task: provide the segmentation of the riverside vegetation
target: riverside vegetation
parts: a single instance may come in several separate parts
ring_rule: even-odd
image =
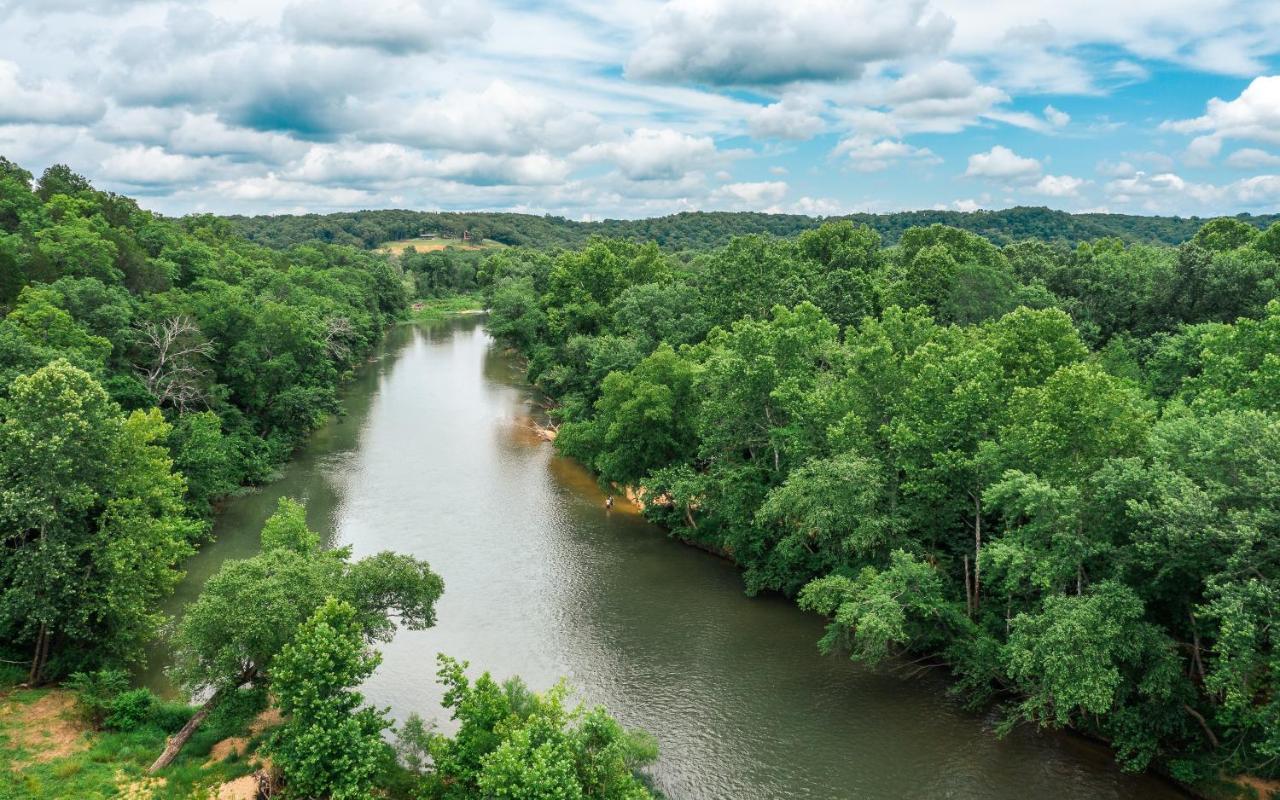
[[[217,500],[242,485],[266,481],[304,436],[337,407],[337,387],[380,339],[386,325],[408,312],[408,299],[467,289],[475,269],[438,273],[439,259],[410,253],[398,260],[342,246],[303,245],[279,251],[247,243],[216,217],[163,220],[127,198],[96,190],[68,168],[55,165],[38,178],[0,157],[0,508],[0,795],[17,798],[198,797],[254,770],[237,747],[226,758],[215,755],[215,744],[237,734],[273,764],[272,776],[286,796],[330,798],[520,796],[639,798],[650,796],[634,772],[656,755],[650,739],[625,731],[603,711],[567,707],[564,687],[536,695],[517,681],[468,680],[461,664],[444,660],[440,672],[460,735],[448,738],[413,720],[400,734],[400,757],[387,737],[391,724],[383,711],[365,707],[355,688],[379,663],[374,645],[400,628],[428,628],[444,585],[425,562],[386,551],[354,562],[348,549],[322,549],[299,504],[284,501],[263,530],[260,555],[224,564],[169,636],[177,659],[173,677],[204,705],[164,703],[145,689],[129,689],[127,672],[166,622],[157,607],[182,576],[178,565],[206,537]],[[251,723],[271,697],[284,718],[272,731]]]
[[[999,705],[1006,727],[1024,724],[1073,729],[1108,741],[1125,770],[1159,769],[1186,783],[1206,786],[1224,775],[1280,776],[1280,494],[1280,224],[1261,230],[1235,218],[1209,221],[1178,248],[1100,239],[1073,247],[1030,241],[997,246],[974,234],[941,225],[909,229],[889,248],[875,230],[841,220],[784,240],[748,235],[710,252],[674,258],[652,244],[602,239],[559,254],[509,248],[488,258],[483,275],[492,333],[528,357],[528,377],[557,402],[558,449],[594,468],[603,484],[636,489],[648,515],[680,538],[728,556],[741,567],[748,592],[777,591],[832,620],[820,645],[863,662],[946,668],[955,676],[955,691],[976,706]]]
[[[1215,219],[1178,247],[1100,239],[1077,245],[992,241],[943,225],[903,230],[888,248],[874,229],[841,220],[789,238],[741,236],[714,250],[674,254],[648,242],[594,239],[577,249],[386,255],[309,241],[273,250],[241,240],[228,220],[205,216],[166,221],[58,166],[39,178],[0,160],[0,542],[0,647],[8,683],[67,680],[90,727],[88,749],[46,760],[0,716],[2,785],[17,797],[110,797],[157,769],[153,795],[182,797],[251,771],[248,761],[205,762],[215,742],[245,729],[272,696],[283,724],[252,733],[251,745],[270,758],[287,794],[318,797],[648,797],[636,771],[656,755],[651,738],[624,730],[601,709],[569,708],[563,686],[539,695],[443,659],[438,673],[459,732],[447,738],[412,718],[391,738],[386,714],[367,707],[355,687],[377,667],[376,645],[400,627],[429,627],[443,584],[424,561],[386,552],[355,561],[347,549],[322,550],[298,503],[284,502],[263,530],[261,554],[225,564],[168,635],[176,655],[175,679],[205,705],[171,705],[128,686],[121,672],[163,628],[157,605],[179,578],[178,564],[202,540],[219,497],[265,479],[335,404],[337,387],[413,299],[481,290],[494,335],[527,355],[529,378],[558,402],[558,447],[592,467],[605,483],[639,490],[648,515],[682,538],[735,559],[751,592],[779,591],[832,620],[821,646],[866,661],[950,668],[957,691],[977,705],[999,704],[1007,722],[1072,728],[1109,740],[1125,769],[1159,768],[1190,784],[1236,774],[1280,776],[1280,712],[1274,618],[1280,607],[1276,453],[1280,444],[1280,227]],[[4,700],[26,707],[54,695],[15,689]]]

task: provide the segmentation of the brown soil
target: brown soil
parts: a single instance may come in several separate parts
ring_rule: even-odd
[[[18,692],[0,699],[0,728],[7,740],[4,744],[11,748],[23,750],[27,761],[15,760],[14,766],[20,769],[26,763],[41,763],[67,757],[88,748],[86,727],[75,718],[74,699],[70,693],[62,690],[52,690],[33,702],[21,702]]]
[[[525,413],[520,413],[514,419],[511,428],[515,441],[523,445],[534,445],[544,442],[554,442],[558,432],[556,428],[543,425],[534,419],[532,415]]]
[[[259,792],[259,781],[258,774],[254,773],[228,782],[221,785],[216,796],[216,800],[256,800]]]
[[[1258,800],[1272,800],[1280,797],[1280,780],[1270,780],[1247,775],[1242,775],[1235,778],[1235,782],[1256,792]]]
[[[210,750],[208,765],[226,760],[233,755],[243,756],[247,754],[250,739],[271,728],[279,726],[283,721],[282,715],[276,707],[272,706],[259,714],[248,726],[248,735],[227,738],[216,743]]]

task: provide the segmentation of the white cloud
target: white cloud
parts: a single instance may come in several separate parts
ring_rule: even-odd
[[[978,201],[970,198],[959,199],[952,202],[951,206],[953,210],[964,212],[973,212],[981,209],[982,205]]]
[[[850,137],[841,141],[832,152],[836,156],[847,156],[858,171],[867,172],[881,171],[905,159],[915,159],[932,164],[942,162],[927,148],[916,147],[901,141],[886,139],[875,140],[856,137]]]
[[[704,168],[717,158],[716,146],[710,137],[696,137],[670,129],[641,128],[622,139],[584,146],[572,156],[582,162],[604,161],[615,165],[627,179],[638,181],[677,179],[692,171]]]
[[[1241,169],[1249,169],[1263,167],[1271,167],[1280,166],[1280,156],[1255,148],[1243,148],[1230,154],[1224,162],[1229,166]]]
[[[1058,109],[1051,105],[1047,105],[1044,110],[1044,115],[1049,124],[1056,128],[1064,127],[1070,122],[1071,118],[1069,114]]]
[[[1219,153],[1222,147],[1222,139],[1212,136],[1199,136],[1190,142],[1183,154],[1183,160],[1188,164],[1194,166],[1208,166]]]
[[[1205,115],[1196,118],[1164,122],[1160,128],[1181,133],[1203,133],[1199,139],[1211,140],[1236,139],[1257,141],[1280,145],[1280,75],[1256,77],[1236,99],[1228,101],[1216,97],[1208,101]]]
[[[1088,183],[1086,180],[1068,175],[1045,175],[1033,186],[1032,191],[1042,195],[1053,197],[1077,197],[1080,189]]]
[[[939,51],[949,39],[952,23],[942,15],[926,13],[926,4],[918,1],[885,4],[874,0],[811,0],[784,4],[773,0],[670,0],[656,14],[649,32],[639,40],[626,65],[626,75],[631,78],[721,85],[774,85],[801,81],[845,79],[859,76],[868,63]]]
[[[570,109],[530,89],[495,79],[481,91],[454,90],[437,97],[429,97],[407,108],[401,103],[389,102],[377,112],[388,121],[379,133],[395,141],[422,147],[462,151],[517,154],[535,151],[566,152],[599,138],[601,123],[597,117],[587,112]]]
[[[1167,214],[1171,207],[1184,213],[1204,213],[1213,214],[1232,213],[1242,208],[1269,210],[1280,204],[1280,175],[1259,175],[1220,185],[1188,181],[1174,173],[1147,174],[1139,171],[1132,177],[1113,180],[1107,184],[1106,190],[1112,202],[1132,205],[1151,213],[1162,211]]]
[[[173,185],[193,182],[209,174],[215,163],[209,158],[197,158],[169,153],[158,147],[135,146],[112,153],[101,163],[101,175],[108,180],[138,186]]]
[[[763,182],[742,182],[723,185],[712,192],[710,199],[712,207],[726,207],[736,209],[757,209],[780,202],[787,195],[788,183],[781,181],[765,181]]]
[[[821,104],[809,99],[789,96],[778,102],[760,108],[753,113],[749,121],[752,135],[763,139],[775,138],[779,139],[802,140],[808,139],[823,131],[827,125],[821,115]]]
[[[353,208],[366,204],[375,196],[363,190],[338,187],[318,187],[310,183],[284,179],[273,173],[264,176],[247,178],[215,181],[205,193],[208,197],[267,204],[269,208],[289,209],[297,206],[284,204],[300,204],[330,208]]]
[[[1114,162],[1105,160],[1097,163],[1096,169],[1099,174],[1109,177],[1120,178],[1131,177],[1139,170],[1131,163],[1127,161],[1122,161]]]
[[[822,217],[838,215],[844,213],[842,204],[837,200],[830,198],[816,198],[808,196],[803,196],[788,204],[787,204],[783,213],[788,213]]]
[[[68,83],[60,81],[23,79],[18,63],[0,59],[0,123],[88,124],[99,119],[105,111],[105,104],[100,97],[78,91]]]
[[[357,4],[344,0],[296,0],[285,9],[282,19],[284,30],[300,40],[337,46],[364,47],[396,54],[431,51],[449,39],[476,37],[489,28],[494,18],[483,3],[473,0],[433,0],[429,4],[412,0],[364,0]]]
[[[1042,167],[1037,159],[1020,156],[1008,148],[997,144],[989,152],[974,154],[969,158],[965,176],[1015,181],[1028,180],[1040,175]]]

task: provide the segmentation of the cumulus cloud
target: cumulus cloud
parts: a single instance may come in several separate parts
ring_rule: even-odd
[[[1160,128],[1181,133],[1202,133],[1201,139],[1208,141],[1231,139],[1251,140],[1280,145],[1280,76],[1262,76],[1254,79],[1236,99],[1228,101],[1216,97],[1208,101],[1205,115],[1196,118],[1164,122]]]
[[[148,187],[191,183],[207,176],[215,165],[212,159],[191,157],[169,153],[158,147],[134,146],[113,152],[101,164],[101,176],[109,180],[140,187]]]
[[[1205,183],[1189,181],[1174,173],[1147,174],[1139,171],[1132,177],[1113,180],[1107,184],[1106,191],[1113,202],[1134,205],[1148,212],[1167,209],[1170,200],[1181,204],[1181,210],[1192,212],[1224,213],[1241,208],[1269,208],[1280,202],[1280,175],[1259,175],[1224,184]]]
[[[1243,148],[1230,154],[1224,162],[1229,166],[1241,169],[1249,169],[1263,167],[1271,167],[1280,166],[1280,156],[1255,148]]]
[[[821,115],[821,103],[812,100],[795,97],[787,97],[780,101],[760,108],[751,115],[749,122],[752,135],[758,138],[772,139],[806,140],[823,131],[827,125]]]
[[[1064,127],[1070,123],[1071,118],[1069,114],[1058,109],[1051,105],[1047,105],[1044,110],[1044,115],[1049,124],[1056,128]]]
[[[1010,181],[1020,181],[1032,179],[1039,175],[1042,169],[1040,162],[1033,158],[1019,156],[1010,149],[1001,145],[996,145],[989,152],[975,154],[969,157],[965,176]]]
[[[626,178],[635,181],[668,180],[677,179],[714,161],[717,155],[715,144],[710,137],[689,135],[670,129],[639,128],[625,138],[585,146],[574,154],[574,158],[583,162],[606,162],[617,167]]]
[[[715,207],[727,207],[733,209],[757,209],[778,203],[786,196],[788,189],[787,183],[782,181],[766,181],[762,182],[742,182],[723,185],[711,193],[710,202]]]
[[[541,150],[566,153],[600,137],[600,120],[591,113],[569,109],[531,90],[496,79],[480,91],[456,90],[425,99],[406,109],[402,104],[390,102],[376,112],[387,120],[381,130],[374,133],[405,144],[449,150],[515,154]]]
[[[357,4],[344,0],[296,0],[285,9],[282,19],[285,31],[300,41],[337,46],[370,48],[393,54],[433,51],[449,39],[475,37],[484,33],[493,22],[492,13],[478,0],[366,0]]]
[[[1036,197],[1071,198],[1071,204],[1182,214],[1276,209],[1273,172],[1280,171],[1280,90],[1266,68],[1280,51],[1280,5],[1232,0],[1090,0],[1056,5],[1018,0],[799,0],[690,0],[549,4],[451,0],[259,0],[0,0],[6,48],[0,58],[0,152],[36,170],[61,160],[115,190],[144,195],[157,210],[266,211],[362,207],[507,208],[581,216],[634,216],[714,206],[822,214],[929,206],[941,197],[967,197],[960,174],[991,181],[1001,192],[956,202],[986,207]],[[1238,97],[1208,100],[1203,116],[1171,120],[1153,137],[1146,119],[1175,116],[1160,110],[1168,92],[1152,93],[1156,106],[1138,108],[1108,92],[1136,81],[1166,81],[1171,63],[1256,77]],[[1073,130],[1103,162],[1093,180],[1051,172],[1051,161],[1082,141],[1058,135],[1015,146],[1044,158],[1028,158],[986,140],[1007,125],[1040,135]],[[1072,119],[1060,94],[1092,93],[1086,118]],[[929,170],[942,153],[974,153],[965,170]],[[834,181],[831,169],[887,175]],[[735,180],[729,169],[747,163],[754,180]],[[984,143],[965,147],[964,132],[977,127]],[[1201,165],[1193,180],[1176,175],[1186,165]]]
[[[903,160],[915,159],[926,163],[935,164],[941,162],[929,148],[916,147],[901,141],[886,139],[875,140],[856,137],[850,137],[841,141],[832,152],[836,156],[847,156],[856,170],[864,172],[874,172],[883,170]]]
[[[670,0],[659,10],[647,35],[641,38],[626,64],[626,76],[637,79],[700,83],[712,85],[774,85],[802,81],[857,78],[869,63],[940,50],[950,38],[951,22],[947,17],[929,12],[923,0],[887,4],[868,0],[815,0],[783,4],[772,0]]]
[[[1061,198],[1078,196],[1080,189],[1086,185],[1089,181],[1069,175],[1045,175],[1031,188],[1034,192],[1045,196]]]
[[[79,91],[66,82],[45,80],[29,80],[22,77],[19,65],[11,61],[0,60],[0,123],[33,123],[86,124],[98,120],[105,112],[105,104],[100,97]]]
[[[1131,163],[1127,161],[1120,161],[1116,162],[1104,160],[1099,162],[1096,166],[1096,169],[1099,174],[1109,177],[1118,178],[1131,177],[1139,170]]]

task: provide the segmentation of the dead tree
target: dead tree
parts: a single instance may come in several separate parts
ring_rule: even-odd
[[[161,322],[141,324],[137,327],[139,346],[145,356],[135,366],[148,390],[157,400],[158,405],[171,407],[182,413],[194,408],[207,407],[207,386],[208,370],[203,366],[213,353],[213,345],[202,334],[195,320],[182,314]]]

